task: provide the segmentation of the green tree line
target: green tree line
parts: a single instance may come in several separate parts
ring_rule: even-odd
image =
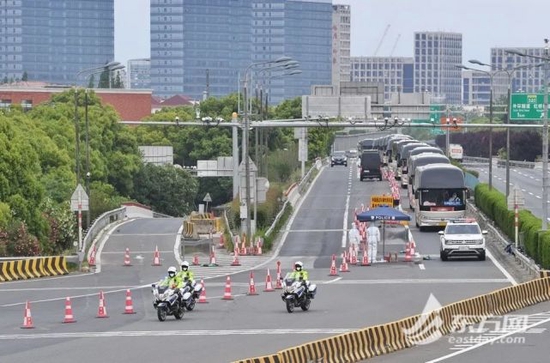
[[[214,206],[232,201],[232,178],[196,178],[185,168],[144,164],[138,145],[172,146],[174,150],[174,163],[183,167],[195,165],[197,161],[232,155],[231,129],[226,127],[204,126],[121,126],[117,112],[109,105],[103,105],[93,92],[89,92],[86,107],[84,90],[71,90],[52,96],[50,102],[37,105],[32,110],[24,110],[17,106],[0,111],[0,256],[55,254],[71,249],[76,239],[76,218],[70,207],[69,200],[77,184],[86,185],[86,109],[88,117],[90,207],[92,221],[106,211],[118,208],[123,201],[133,200],[150,206],[154,211],[174,216],[183,216],[196,209],[206,193],[211,193]],[[270,182],[285,182],[298,166],[296,150],[297,141],[291,128],[270,128],[262,131],[262,138],[259,142],[259,161],[266,164]],[[163,109],[145,120],[175,120],[177,116],[182,122],[194,120],[197,107],[203,116],[222,117],[228,121],[239,106],[236,94],[221,98],[210,98],[195,106]],[[334,133],[326,128],[315,128],[309,132],[309,158],[327,155]],[[298,97],[269,109],[269,118],[283,118],[300,117],[301,103]],[[254,133],[251,132],[250,145],[254,145]],[[77,164],[80,168],[80,180],[77,180]],[[76,143],[77,125],[79,138]]]

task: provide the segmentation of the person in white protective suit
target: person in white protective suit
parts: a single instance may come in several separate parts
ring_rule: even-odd
[[[372,263],[376,261],[377,251],[378,244],[380,240],[380,232],[378,227],[376,226],[374,222],[370,222],[369,227],[367,229],[368,254],[370,262]]]
[[[359,230],[357,228],[355,223],[353,222],[351,226],[351,228],[348,233],[348,240],[349,246],[353,246],[355,247],[355,251],[359,251],[359,245],[361,241]]]

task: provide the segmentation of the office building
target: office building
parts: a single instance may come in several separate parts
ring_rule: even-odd
[[[342,82],[350,82],[350,65],[351,33],[350,29],[351,23],[351,13],[349,5],[333,5],[332,34],[332,85],[338,85]]]
[[[151,85],[150,82],[150,59],[134,59],[128,60],[127,71],[127,88],[138,89],[149,89]]]
[[[491,88],[491,77],[486,73],[473,70],[464,70],[462,73],[463,94],[462,95],[462,104],[476,106],[490,106]],[[493,76],[493,104],[502,104],[504,99],[507,95],[507,86],[505,78],[507,78],[505,74],[501,74]]]
[[[201,99],[205,96],[223,96],[242,89],[245,69],[253,63],[264,63],[287,55],[300,63],[301,74],[286,76],[281,71],[265,70],[258,72],[262,67],[254,67],[254,71],[246,72],[249,76],[249,89],[259,83],[269,91],[271,103],[277,103],[285,99],[308,93],[312,84],[327,84],[331,82],[331,54],[332,50],[331,31],[333,10],[331,0],[234,0],[230,1],[210,0],[173,0],[167,3],[163,0],[151,0],[151,86],[157,96],[164,98],[180,93],[195,99]]]
[[[511,69],[522,65],[529,66],[533,66],[541,63],[541,61],[536,59],[514,55],[506,53],[506,50],[512,49],[523,53],[527,55],[539,57],[545,57],[544,48],[535,48],[509,47],[507,48],[491,48],[491,65],[493,69]],[[544,83],[544,71],[542,67],[534,67],[514,71],[510,80],[512,92],[520,92],[535,93],[541,91]],[[501,82],[508,84],[508,75],[504,72],[500,72]]]
[[[114,60],[114,0],[45,0],[37,1],[15,0],[1,0],[0,5],[0,83],[8,83],[25,78],[31,81],[40,81],[61,84],[88,83],[83,75],[77,81],[77,74],[83,70],[101,66]]]
[[[413,75],[413,58],[409,57],[389,57],[374,56],[370,57],[351,57],[351,81],[356,82],[363,82],[382,83],[384,86],[384,99],[388,101],[393,93],[412,93],[414,84]]]
[[[458,64],[462,64],[462,34],[445,32],[415,32],[414,37],[414,93],[428,92],[435,97],[441,99],[444,103],[451,104],[461,104],[461,70],[455,67]]]

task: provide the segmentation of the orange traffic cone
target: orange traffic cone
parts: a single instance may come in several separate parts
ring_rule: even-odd
[[[196,266],[200,265],[198,255],[195,254],[193,257],[192,265],[193,264],[195,266]]]
[[[73,315],[70,297],[66,297],[65,310],[65,315],[63,323],[72,323],[76,322]]]
[[[342,272],[350,272],[346,258],[343,258],[342,261],[339,271]]]
[[[88,260],[88,265],[94,267],[92,266],[96,266],[96,253],[97,251],[95,246],[94,246],[91,252],[90,257]]]
[[[161,266],[160,257],[160,253],[158,249],[158,247],[157,245],[154,252],[154,256],[152,266]]]
[[[222,299],[223,300],[233,300],[233,298],[231,294],[231,283],[230,276],[227,276],[225,287],[224,295]]]
[[[361,263],[362,266],[370,266],[370,263],[368,258],[367,251],[368,250],[364,249]]]
[[[133,310],[133,304],[131,295],[131,291],[128,289],[127,288],[126,295],[126,300],[124,314],[133,314],[137,313]]]
[[[105,300],[104,295],[102,291],[100,291],[99,296],[99,306],[97,318],[108,318],[107,311],[106,312]]]
[[[250,274],[250,277],[249,290],[247,294],[247,295],[252,296],[258,295],[258,293],[256,291],[256,289],[254,281],[254,276],[252,271]]]
[[[212,267],[218,266],[216,260],[216,256],[214,247],[213,246],[210,255],[210,261],[209,266]]]
[[[276,284],[275,289],[282,289],[282,278],[281,265],[280,261],[277,261],[277,269]]]
[[[235,249],[234,252],[234,259],[231,264],[231,266],[241,266],[241,265],[238,258],[239,256],[239,254],[238,249]]]
[[[201,284],[203,287],[200,295],[198,301],[198,303],[209,303],[206,299],[206,290],[205,285],[203,279],[201,279]]]
[[[125,252],[124,261],[124,265],[122,266],[131,266],[131,264],[129,248],[126,248]]]
[[[355,265],[359,264],[358,263],[357,252],[355,248],[355,245],[352,245],[352,248],[350,260],[350,264]]]
[[[20,328],[25,329],[33,329],[34,327],[32,318],[31,313],[30,307],[30,303],[28,300],[25,305],[24,315],[24,319],[23,326]]]
[[[262,291],[267,292],[271,292],[275,291],[273,287],[271,278],[270,271],[271,270],[267,269],[266,284],[266,286],[264,290]]]
[[[336,257],[333,253],[332,258],[332,259],[329,276],[339,276],[337,272],[336,263]]]
[[[224,235],[222,234],[221,233],[219,242],[218,247],[220,249],[225,248],[225,246]]]

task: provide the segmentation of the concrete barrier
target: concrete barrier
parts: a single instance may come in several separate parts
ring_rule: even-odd
[[[280,351],[275,355],[269,356],[271,360],[258,360],[266,357],[245,359],[238,362],[259,362],[306,363],[315,362],[332,363],[355,362],[411,347],[421,342],[431,338],[449,334],[472,324],[479,323],[482,319],[496,315],[503,315],[541,302],[550,300],[550,276],[529,281],[525,283],[500,289],[493,292],[456,302],[427,313],[417,315],[400,320],[355,331],[315,341]],[[414,332],[413,336],[405,333]]]
[[[18,280],[22,280],[50,276],[64,275],[69,273],[67,268],[65,256],[54,256],[52,257],[44,257],[26,258],[0,262],[0,281],[3,282]]]

